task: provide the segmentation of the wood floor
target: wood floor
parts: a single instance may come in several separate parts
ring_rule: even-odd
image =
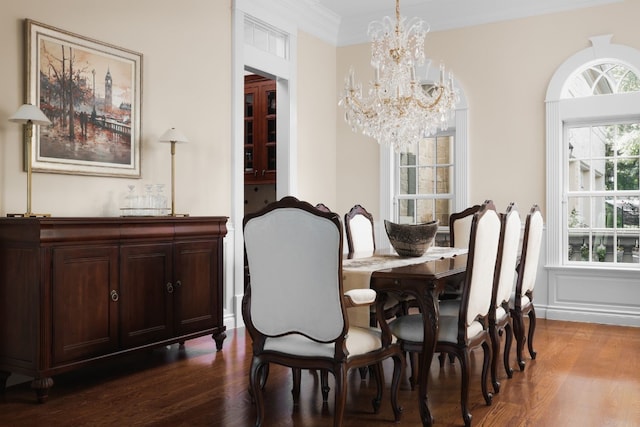
[[[47,404],[37,404],[28,383],[8,387],[0,403],[0,426],[252,426],[255,420],[255,412],[247,392],[247,375],[251,352],[250,342],[243,329],[230,330],[222,352],[217,352],[210,337],[189,341],[183,351],[176,345],[112,361],[99,368],[57,376]],[[640,328],[619,327],[539,319],[534,344],[538,354],[536,361],[528,359],[525,371],[516,370],[511,380],[500,371],[502,388],[490,407],[484,405],[479,386],[481,353],[473,354],[470,400],[474,426],[640,426]],[[273,366],[265,391],[267,413],[265,426],[328,426],[332,424],[333,393],[327,406],[323,406],[317,376],[303,371],[300,405],[294,408],[291,396],[291,377],[288,370]],[[430,403],[436,426],[463,425],[459,405],[459,364],[447,365],[441,370],[435,358],[430,373]],[[394,425],[387,392],[379,415],[372,414],[370,403],[375,389],[368,379],[362,382],[357,371],[349,373],[348,398],[344,426],[374,427]],[[420,426],[415,392],[410,390],[405,374],[399,398],[404,410],[401,426]],[[389,384],[391,366],[384,372]]]

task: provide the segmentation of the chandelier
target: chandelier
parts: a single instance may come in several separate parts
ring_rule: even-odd
[[[453,78],[450,72],[446,79],[444,66],[440,65],[440,81],[422,84],[416,77],[416,68],[425,64],[424,41],[427,31],[424,21],[416,17],[409,20],[400,16],[399,0],[396,0],[395,24],[388,15],[380,21],[370,22],[368,29],[368,34],[372,40],[371,64],[375,70],[375,80],[371,83],[367,94],[363,95],[362,85],[355,83],[354,72],[352,68],[345,80],[344,94],[339,103],[346,110],[345,119],[354,131],[360,130],[363,134],[374,138],[381,144],[392,146],[396,152],[402,151],[424,138],[437,132],[438,128],[445,130],[448,126],[449,117],[453,114],[458,97],[457,93],[453,86]]]

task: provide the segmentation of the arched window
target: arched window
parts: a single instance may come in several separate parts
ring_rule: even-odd
[[[573,56],[560,67],[554,76],[547,92],[547,135],[548,261],[550,265],[602,267],[639,268],[638,245],[640,238],[640,52],[634,49],[610,43],[611,35],[591,38],[592,47]]]

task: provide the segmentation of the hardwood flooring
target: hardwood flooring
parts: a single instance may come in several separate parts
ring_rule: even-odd
[[[28,383],[8,387],[0,403],[0,426],[252,426],[255,420],[255,412],[247,392],[247,375],[251,357],[250,341],[242,328],[228,332],[223,351],[216,353],[214,341],[209,337],[188,341],[182,350],[176,345],[109,361],[100,367],[57,376],[47,404],[37,404]],[[470,402],[474,426],[629,426],[640,426],[640,328],[620,327],[539,319],[534,342],[538,355],[536,360],[527,359],[525,372],[515,371],[511,380],[500,370],[501,392],[495,395],[491,406],[484,405],[479,386],[482,352],[472,354]],[[333,393],[327,405],[322,404],[318,376],[310,372],[303,372],[300,404],[294,408],[291,396],[291,376],[289,370],[273,365],[265,391],[266,409],[265,426],[332,426]],[[459,364],[447,364],[441,370],[435,357],[430,372],[430,403],[436,426],[463,426],[459,405]],[[372,414],[370,401],[374,394],[374,386],[367,380],[361,381],[358,372],[350,372],[344,426],[372,427],[394,425],[387,389],[379,415]],[[410,389],[405,370],[399,398],[404,410],[400,425],[420,426],[416,393]],[[385,371],[388,386],[390,380],[391,364]],[[516,368],[515,352],[512,348],[512,367]]]

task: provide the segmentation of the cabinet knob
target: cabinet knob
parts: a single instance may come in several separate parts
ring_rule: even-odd
[[[117,291],[115,290],[111,290],[110,295],[111,299],[113,302],[117,302],[119,299],[119,295]]]
[[[169,294],[173,293],[174,289],[173,284],[170,282],[169,281],[166,285],[166,289]]]
[[[176,289],[182,286],[182,284],[180,280],[178,280],[177,282],[176,280],[175,287]]]

